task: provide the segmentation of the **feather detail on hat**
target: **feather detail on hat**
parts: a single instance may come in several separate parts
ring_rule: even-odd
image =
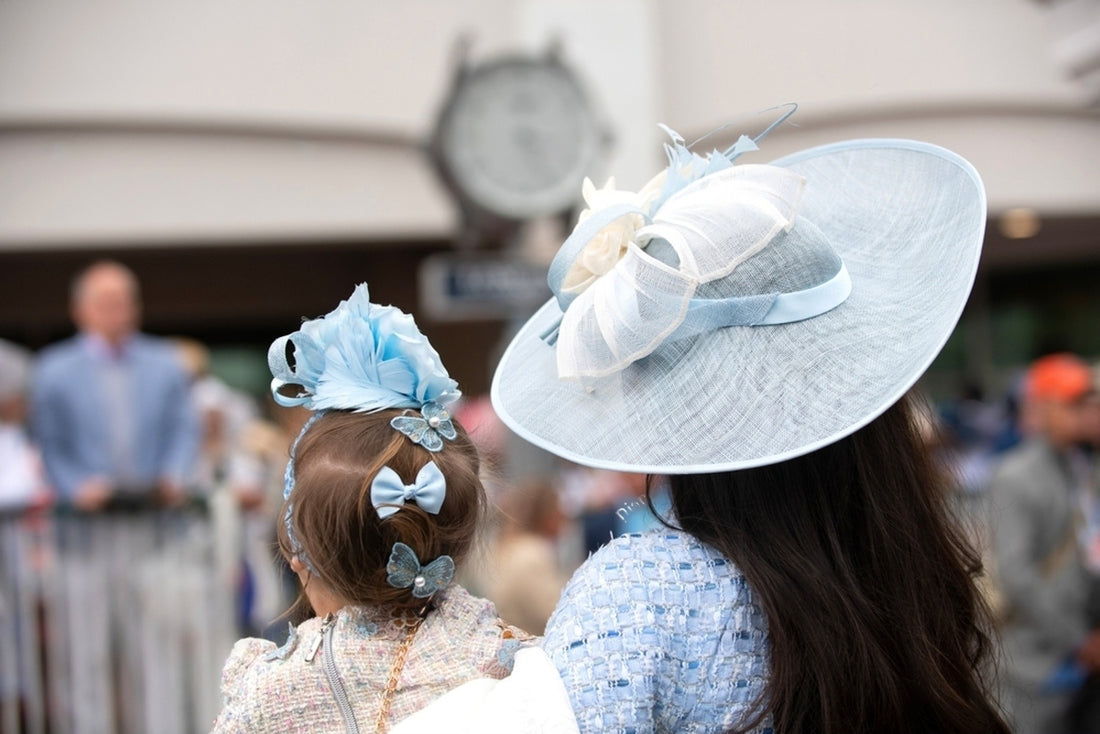
[[[367,284],[359,284],[349,299],[325,316],[304,322],[299,330],[276,340],[269,349],[268,360],[273,376],[271,388],[276,401],[283,406],[302,405],[313,410],[341,409],[368,412],[392,408],[419,408],[429,402],[448,404],[461,396],[456,382],[450,378],[437,353],[417,327],[412,317],[396,308],[370,303]],[[297,388],[288,395],[285,388]]]

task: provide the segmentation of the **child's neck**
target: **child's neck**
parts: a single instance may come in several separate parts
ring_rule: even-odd
[[[330,614],[334,614],[345,606],[345,604],[333,601],[320,604],[311,602],[311,606],[313,606],[316,616],[323,618]]]
[[[310,579],[305,589],[306,595],[316,615],[322,618],[331,613],[335,613],[347,605],[346,601],[340,598],[318,579],[315,577]]]

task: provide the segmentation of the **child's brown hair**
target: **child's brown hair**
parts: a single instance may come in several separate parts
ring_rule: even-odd
[[[424,565],[446,553],[458,564],[472,546],[485,506],[485,493],[479,477],[479,457],[464,429],[455,421],[456,439],[445,441],[442,451],[431,453],[390,426],[390,419],[406,411],[388,410],[374,413],[331,411],[319,417],[302,437],[295,451],[291,522],[297,539],[313,570],[336,596],[350,604],[415,609],[422,607],[426,600],[414,597],[409,588],[396,588],[387,583],[387,563],[394,544],[399,541],[411,547]],[[371,501],[371,484],[381,467],[388,466],[410,485],[426,463],[433,460],[446,480],[446,496],[438,514],[430,514],[409,501],[382,521]],[[284,523],[278,523],[278,539],[281,552],[289,561],[294,553]]]

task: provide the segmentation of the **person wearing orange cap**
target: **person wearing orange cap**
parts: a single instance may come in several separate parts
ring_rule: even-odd
[[[1100,671],[1100,632],[1089,628],[1088,601],[1094,578],[1088,571],[1080,543],[1082,539],[1081,507],[1091,492],[1089,475],[1077,445],[1084,437],[1083,404],[1094,388],[1089,367],[1073,354],[1061,353],[1043,357],[1031,365],[1024,380],[1022,421],[1027,440],[1007,454],[992,476],[989,488],[993,553],[1003,605],[1001,630],[1005,656],[1003,701],[1020,734],[1052,734],[1073,731],[1067,715],[1088,674]]]

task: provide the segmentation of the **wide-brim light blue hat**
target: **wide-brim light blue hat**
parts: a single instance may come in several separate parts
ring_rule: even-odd
[[[847,436],[877,417],[911,388],[943,347],[963,310],[976,273],[986,221],[985,192],[976,170],[960,156],[934,145],[906,140],[852,140],[805,150],[761,166],[729,163],[753,143],[744,138],[730,152],[693,155],[674,137],[668,170],[638,194],[585,187],[589,208],[556,259],[549,278],[556,295],[523,326],[505,352],[492,382],[492,403],[503,421],[524,439],[571,462],[614,470],[653,473],[703,473],[762,466],[802,455]]]

